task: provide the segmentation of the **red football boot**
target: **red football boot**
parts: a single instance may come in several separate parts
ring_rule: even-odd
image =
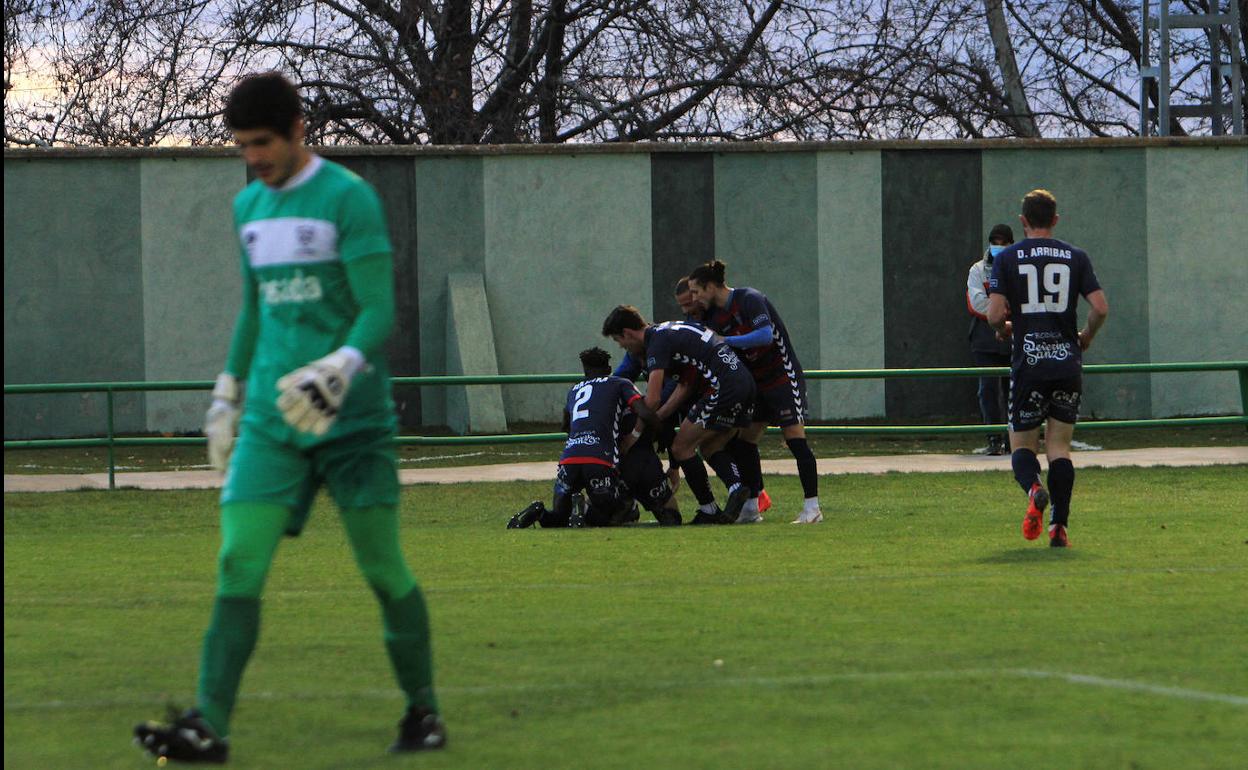
[[[1049,495],[1041,484],[1037,483],[1032,486],[1029,495],[1029,505],[1022,526],[1022,532],[1025,539],[1034,540],[1038,538],[1044,530],[1043,519],[1043,513],[1049,502]]]

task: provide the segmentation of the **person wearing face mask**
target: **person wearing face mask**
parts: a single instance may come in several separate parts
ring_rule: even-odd
[[[989,245],[981,258],[971,265],[968,274],[966,296],[967,308],[972,317],[968,336],[974,361],[977,366],[1011,366],[1011,344],[1008,338],[1002,339],[987,322],[988,294],[988,282],[991,275],[995,256],[1015,241],[1011,227],[1005,224],[997,224],[991,230],[988,237]],[[1008,390],[1008,378],[995,376],[978,378],[978,400],[984,424],[1000,424],[1004,422],[1004,405]],[[1005,434],[991,434],[985,453],[999,457],[1008,453],[1008,443]]]

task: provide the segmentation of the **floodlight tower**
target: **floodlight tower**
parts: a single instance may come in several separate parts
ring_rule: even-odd
[[[1171,118],[1211,118],[1213,135],[1224,135],[1223,116],[1230,115],[1230,133],[1244,135],[1244,97],[1241,70],[1242,55],[1239,42],[1239,0],[1230,0],[1227,12],[1221,12],[1219,0],[1210,0],[1208,13],[1202,14],[1173,14],[1169,12],[1170,0],[1141,0],[1140,113],[1140,135],[1170,135]],[[1204,28],[1209,43],[1210,95],[1208,104],[1171,105],[1170,52],[1170,33],[1172,29],[1195,29]],[[1156,81],[1159,103],[1155,109],[1149,106],[1149,81]],[[1223,59],[1222,28],[1228,27],[1229,50]],[[1229,101],[1223,100],[1223,80],[1230,76]],[[1154,33],[1157,37],[1157,57],[1154,63],[1152,40]]]

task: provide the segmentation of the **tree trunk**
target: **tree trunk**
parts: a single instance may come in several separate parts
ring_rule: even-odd
[[[1009,110],[1005,119],[1018,136],[1032,138],[1040,137],[1040,133],[1027,100],[1021,76],[1017,64],[1013,45],[1010,40],[1003,7],[1002,0],[984,0],[988,25],[995,51],[995,58],[1001,74]]]
[[[472,33],[472,5],[470,0],[447,0],[444,12],[445,24],[433,61],[433,77],[429,89],[427,116],[429,120],[431,141],[436,144],[472,144],[477,142],[480,133],[476,128],[472,87],[472,58],[475,45]]]
[[[565,0],[555,0],[551,3],[549,26],[550,31],[548,46],[545,55],[545,70],[538,87],[539,127],[539,141],[543,143],[554,143],[557,137],[557,110],[556,97],[562,79],[564,34],[565,26],[564,11],[566,4]]]

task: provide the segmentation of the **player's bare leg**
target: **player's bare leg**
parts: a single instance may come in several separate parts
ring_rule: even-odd
[[[1043,530],[1043,512],[1049,501],[1049,494],[1042,484],[1040,476],[1040,466],[1037,454],[1039,442],[1039,427],[1025,431],[1010,431],[1011,459],[1016,481],[1028,496],[1028,506],[1022,525],[1024,539],[1031,540],[1038,538]]]

